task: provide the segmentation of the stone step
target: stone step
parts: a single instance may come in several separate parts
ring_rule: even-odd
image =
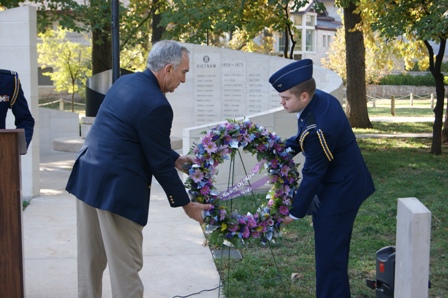
[[[53,149],[57,151],[68,152],[79,152],[81,148],[84,143],[84,139],[80,137],[66,137],[64,138],[57,138],[53,140]]]
[[[53,140],[53,149],[57,151],[68,152],[79,152],[82,147],[84,143],[84,138],[80,137],[67,137],[65,138],[57,138]],[[173,150],[178,150],[182,149],[182,139],[179,137],[171,137],[171,146]]]

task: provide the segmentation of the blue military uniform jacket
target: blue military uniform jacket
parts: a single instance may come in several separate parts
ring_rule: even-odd
[[[375,191],[373,181],[362,156],[354,134],[343,110],[338,100],[332,96],[319,90],[317,90],[311,101],[302,112],[298,120],[298,132],[296,136],[289,138],[286,142],[286,146],[291,148],[297,153],[302,152],[305,158],[302,173],[302,178],[293,202],[293,207],[289,212],[294,216],[300,218],[306,215],[308,211],[313,209],[314,202],[319,201],[317,209],[313,211],[320,215],[328,215],[340,213],[360,206],[365,199]]]
[[[29,145],[32,139],[35,121],[31,114],[25,97],[21,86],[18,74],[14,71],[0,69],[0,129],[6,129],[6,118],[8,109],[11,109],[15,118],[15,127],[24,129],[27,146]]]
[[[173,114],[172,108],[159,86],[156,78],[150,70],[145,71],[120,77],[111,87],[101,105],[94,123],[87,136],[84,144],[75,163],[67,185],[65,189],[90,206],[115,213],[144,226],[148,219],[149,199],[152,177],[156,178],[164,190],[172,207],[187,205],[190,201],[184,186],[174,166],[174,162],[180,156],[171,149],[170,136]]]

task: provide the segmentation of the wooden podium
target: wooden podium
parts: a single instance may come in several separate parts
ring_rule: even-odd
[[[0,297],[8,297],[21,298],[25,297],[23,261],[22,244],[22,211],[21,186],[21,159],[20,155],[26,153],[27,148],[23,129],[0,129]]]

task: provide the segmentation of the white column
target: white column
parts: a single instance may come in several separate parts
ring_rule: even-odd
[[[431,223],[431,213],[417,198],[400,198],[398,200],[396,242],[395,280],[394,297],[401,298],[424,298],[428,297],[430,247]]]
[[[18,72],[24,94],[32,115],[35,120],[35,124],[33,138],[26,155],[22,155],[21,159],[22,187],[22,197],[28,199],[40,194],[39,163],[40,165],[39,136],[38,90],[37,41],[37,32],[36,25],[37,19],[35,6],[23,6],[16,8],[8,9],[0,12],[0,68],[12,70]],[[6,129],[15,129],[14,116],[10,110],[7,116]]]

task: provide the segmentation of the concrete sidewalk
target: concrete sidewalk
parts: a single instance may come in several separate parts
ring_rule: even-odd
[[[41,195],[32,199],[30,204],[23,213],[23,242],[26,298],[66,298],[77,297],[76,234],[76,225],[75,198],[64,190],[69,174],[77,153],[53,151],[41,157],[40,169]],[[171,208],[161,187],[154,181],[151,193],[149,221],[143,231],[144,235],[143,251],[144,257],[144,265],[140,275],[145,287],[145,297],[156,298],[193,296],[194,297],[218,297],[220,292],[217,288],[220,284],[219,277],[210,249],[203,245],[205,239],[200,225],[186,216],[181,208]],[[107,268],[103,278],[103,298],[112,297],[109,276]]]

